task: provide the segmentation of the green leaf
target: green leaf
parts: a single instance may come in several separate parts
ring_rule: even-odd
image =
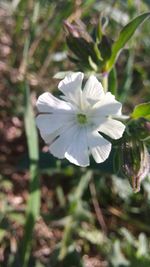
[[[138,246],[137,255],[139,257],[143,256],[147,256],[148,258],[149,254],[149,246],[148,239],[144,233],[140,233],[139,238]]]
[[[117,86],[118,88],[117,81],[117,76],[115,67],[113,68],[112,69],[109,74],[108,81],[108,87],[110,92],[117,97]]]
[[[125,103],[126,100],[130,93],[132,83],[133,79],[133,72],[134,56],[134,51],[135,50],[131,49],[129,50],[129,54],[126,60],[126,65],[124,69],[124,73],[123,76],[124,76],[122,84],[120,86],[121,89],[119,95],[119,101],[123,103]]]
[[[132,114],[131,113],[131,117],[135,119],[144,118],[150,120],[150,102],[146,103],[143,103],[136,106]]]
[[[24,232],[25,232],[24,235],[22,243],[21,258],[21,266],[26,267],[28,264],[29,259],[32,240],[33,240],[32,235],[34,225],[36,221],[39,216],[40,204],[40,193],[39,174],[38,165],[39,159],[38,138],[33,109],[30,100],[30,91],[29,87],[27,83],[24,83],[25,108],[24,120],[25,122],[25,129],[27,140],[28,150],[30,162],[30,192],[27,209],[26,216],[26,220]]]
[[[20,213],[15,212],[17,211],[13,211],[9,213],[9,219],[14,221],[20,224],[21,225],[23,225],[25,221],[25,217],[24,214]]]
[[[1,243],[4,237],[5,237],[7,233],[6,229],[0,229],[0,241]]]
[[[117,239],[114,243],[113,250],[110,256],[110,261],[113,267],[129,266],[129,261],[127,260],[122,252],[121,247],[120,241],[118,240]]]
[[[74,194],[73,198],[79,200],[80,200],[86,188],[87,188],[90,181],[92,177],[92,171],[88,170],[90,171],[86,171],[88,172],[82,176],[78,185],[74,193]]]
[[[120,51],[125,45],[132,36],[141,23],[150,16],[150,12],[146,12],[148,13],[144,13],[138,16],[131,21],[124,27],[120,33],[120,34],[117,41],[115,42],[114,43],[112,47],[112,53],[110,58],[107,62],[106,66],[106,70],[109,71],[115,63],[117,59],[118,55]]]
[[[106,241],[106,239],[104,235],[100,230],[94,229],[89,229],[91,230],[85,229],[79,229],[78,231],[78,235],[83,239],[85,239],[91,243],[91,244],[96,245],[101,245],[105,243]]]

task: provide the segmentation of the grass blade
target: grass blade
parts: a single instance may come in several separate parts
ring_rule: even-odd
[[[23,267],[27,267],[29,259],[32,240],[32,234],[34,226],[35,223],[39,215],[40,205],[40,195],[39,180],[38,163],[39,159],[38,140],[37,130],[36,128],[33,110],[30,101],[30,92],[29,87],[27,83],[26,82],[24,87],[25,97],[25,115],[24,113],[25,128],[27,140],[28,150],[30,162],[30,193],[28,202],[26,220],[24,232],[24,237],[22,242],[21,257],[21,262]]]

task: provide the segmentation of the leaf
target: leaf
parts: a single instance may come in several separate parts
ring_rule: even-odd
[[[134,56],[134,51],[135,50],[131,49],[130,48],[128,58],[126,60],[126,65],[125,67],[123,76],[124,76],[122,84],[120,86],[121,89],[119,95],[119,101],[123,103],[125,102],[127,98],[130,93],[132,83],[133,79],[133,72]]]
[[[129,266],[129,261],[126,259],[121,250],[121,245],[119,240],[116,240],[114,243],[112,254],[110,256],[110,261],[113,267],[119,267],[123,266],[121,267]]]
[[[21,225],[23,225],[25,221],[25,219],[24,214],[20,213],[18,213],[14,211],[15,212],[10,212],[9,215],[9,219],[14,221],[20,224]]]
[[[146,103],[144,103],[137,105],[134,109],[133,113],[131,115],[132,118],[135,119],[144,118],[150,120],[150,102]]]
[[[86,171],[88,172],[82,176],[78,185],[74,193],[74,194],[73,198],[79,200],[81,199],[84,192],[86,188],[87,188],[90,181],[92,177],[92,171],[88,170],[90,171]]]
[[[29,87],[27,83],[24,83],[25,108],[24,120],[25,122],[25,128],[27,140],[28,149],[30,164],[30,192],[27,209],[26,216],[25,231],[22,243],[21,256],[21,263],[23,267],[27,266],[28,264],[32,239],[32,234],[34,226],[35,223],[39,215],[40,205],[40,193],[39,176],[38,165],[39,159],[38,138],[34,115],[32,106],[30,100],[30,92]]]
[[[44,265],[39,261],[37,261],[35,267],[44,267]]]
[[[108,81],[108,87],[110,92],[117,97],[117,76],[115,67],[113,68],[112,69],[109,74]]]
[[[134,236],[133,235],[127,228],[123,227],[120,229],[120,234],[124,237],[129,247],[129,245],[132,245],[134,247],[135,247],[137,242]]]
[[[139,242],[138,246],[137,255],[138,257],[145,256],[149,256],[149,247],[148,240],[145,234],[144,233],[140,233],[139,238]]]
[[[1,243],[3,239],[7,234],[7,233],[6,229],[0,229],[0,241]]]
[[[106,241],[106,239],[103,233],[100,231],[96,229],[89,229],[91,230],[85,229],[79,229],[78,231],[78,235],[83,239],[85,239],[91,243],[91,244],[96,245],[103,245]]]
[[[125,45],[132,36],[141,23],[145,20],[150,16],[150,12],[146,12],[138,16],[131,21],[124,27],[120,33],[120,34],[117,41],[115,42],[114,43],[112,47],[112,53],[110,58],[107,62],[106,66],[106,70],[108,71],[112,68],[116,61],[119,53],[120,51]]]

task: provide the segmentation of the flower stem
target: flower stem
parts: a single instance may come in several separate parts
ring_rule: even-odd
[[[108,75],[109,74],[105,73],[102,79],[102,84],[105,92],[109,91],[108,90]]]
[[[71,237],[73,228],[73,219],[71,215],[68,219],[67,223],[66,224],[64,232],[63,237],[61,244],[60,252],[58,257],[60,261],[64,259],[66,256],[68,252],[68,248],[71,241]]]

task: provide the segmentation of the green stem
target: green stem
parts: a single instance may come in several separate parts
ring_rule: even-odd
[[[102,79],[102,83],[105,93],[108,91],[108,74],[105,74]]]
[[[61,247],[59,255],[59,259],[60,261],[64,259],[67,254],[68,250],[68,247],[71,240],[71,236],[73,228],[73,218],[71,215],[68,219],[68,221],[65,228],[63,238],[61,242]]]

